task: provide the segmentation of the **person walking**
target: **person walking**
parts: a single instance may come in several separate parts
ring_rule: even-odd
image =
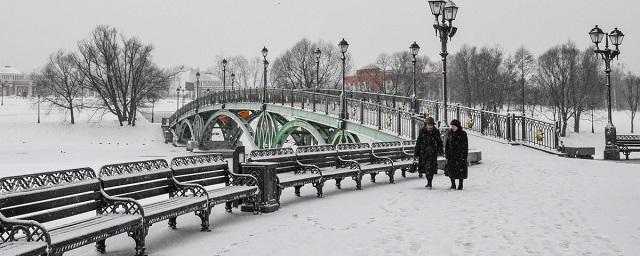
[[[445,167],[445,175],[449,177],[451,181],[451,190],[463,190],[463,180],[467,178],[468,174],[468,165],[467,161],[468,151],[468,140],[466,132],[462,128],[460,121],[455,119],[451,121],[451,129],[447,132],[445,148],[447,163]],[[455,179],[459,180],[457,188],[456,186]]]
[[[415,151],[415,157],[418,158],[418,168],[419,172],[424,172],[427,179],[427,184],[425,187],[430,190],[432,187],[433,176],[437,173],[437,159],[438,155],[443,155],[443,145],[439,130],[435,126],[435,122],[432,117],[428,117],[425,122],[425,126],[420,129],[418,138],[416,142]]]

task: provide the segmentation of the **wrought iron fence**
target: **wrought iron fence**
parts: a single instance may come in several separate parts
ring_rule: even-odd
[[[408,139],[415,139],[419,130],[423,125],[426,117],[432,117],[438,122],[443,120],[444,108],[441,102],[419,99],[414,103],[410,97],[398,96],[368,92],[346,91],[345,96],[346,120],[357,123]],[[559,143],[559,123],[551,123],[512,114],[503,114],[466,107],[456,104],[447,106],[448,121],[458,119],[467,131],[490,137],[527,144],[537,147],[554,150],[558,149]],[[203,107],[218,104],[243,102],[250,103],[260,103],[264,99],[267,104],[281,105],[336,117],[340,117],[340,91],[333,89],[304,90],[292,89],[270,88],[266,90],[266,96],[263,89],[255,88],[221,92],[212,92],[188,103],[177,110],[169,119],[169,124],[174,124],[179,117]],[[416,112],[412,112],[412,104],[415,104]]]

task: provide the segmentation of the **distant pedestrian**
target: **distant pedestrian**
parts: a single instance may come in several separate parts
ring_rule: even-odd
[[[428,189],[432,189],[432,183],[433,177],[437,172],[438,163],[437,162],[437,156],[443,154],[443,145],[439,130],[435,126],[435,122],[432,117],[428,117],[423,128],[420,129],[418,138],[416,142],[415,152],[415,156],[419,159],[418,164],[418,168],[419,172],[424,172],[427,179],[427,184],[425,187]]]
[[[468,165],[467,161],[468,151],[468,140],[466,132],[463,130],[460,122],[455,119],[451,121],[451,128],[448,132],[446,138],[445,149],[447,161],[445,168],[445,174],[451,179],[451,189],[456,189],[455,179],[460,180],[457,187],[458,191],[463,189],[463,180],[467,178],[468,174]]]

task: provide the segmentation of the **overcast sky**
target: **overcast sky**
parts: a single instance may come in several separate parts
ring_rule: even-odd
[[[439,57],[439,43],[431,26],[433,19],[426,0],[318,0],[314,1],[298,0],[157,0],[153,1],[129,0],[2,0],[0,11],[0,65],[11,65],[26,73],[44,65],[49,55],[60,48],[75,50],[77,41],[85,37],[98,24],[108,24],[129,35],[134,35],[155,46],[155,60],[163,67],[181,65],[205,68],[212,66],[216,55],[243,55],[247,57],[258,56],[263,45],[270,49],[270,59],[304,37],[313,40],[322,39],[337,43],[344,37],[351,44],[349,51],[353,56],[357,68],[374,62],[379,53],[406,49],[415,39],[421,47],[421,53],[436,61]],[[453,54],[461,45],[492,46],[498,45],[510,53],[522,44],[538,55],[551,46],[572,40],[582,49],[591,44],[587,33],[596,23],[607,32],[616,26],[627,35],[621,47],[620,61],[636,74],[640,74],[640,41],[636,39],[640,32],[640,5],[636,0],[458,0],[459,12],[455,25],[460,27],[449,48]]]

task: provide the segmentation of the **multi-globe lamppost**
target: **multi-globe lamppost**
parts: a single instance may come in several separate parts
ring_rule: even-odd
[[[196,89],[195,98],[197,99],[199,96],[199,91],[200,79],[199,81],[200,77],[200,73],[198,71],[196,74]]]
[[[179,86],[176,90],[176,111],[178,111],[180,106],[180,88]]]
[[[447,111],[447,87],[446,64],[446,59],[448,54],[447,49],[447,42],[454,36],[457,31],[457,27],[454,27],[452,24],[456,17],[458,8],[454,2],[450,0],[445,2],[444,0],[432,0],[428,1],[430,9],[435,18],[435,23],[432,25],[436,32],[436,36],[439,36],[441,43],[441,54],[443,65],[442,71],[443,77],[442,79],[443,83],[443,119],[444,128],[448,128]]]
[[[344,129],[344,120],[346,120],[346,105],[345,84],[346,62],[346,53],[348,49],[349,45],[347,41],[343,38],[339,43],[338,45],[342,54],[341,61],[342,59],[342,84],[340,98],[340,120],[342,121],[341,125],[341,129]]]
[[[231,76],[231,89],[233,93],[234,90],[235,74],[236,73],[232,73]]]
[[[264,75],[263,82],[264,80],[263,87],[263,95],[262,102],[263,104],[266,103],[266,97],[267,79],[267,71],[269,63],[266,58],[268,54],[268,50],[265,45],[261,51],[262,55],[263,55],[264,71]]]
[[[611,69],[610,62],[620,54],[619,47],[623,41],[624,35],[621,31],[616,28],[608,34],[604,32],[596,25],[589,33],[591,39],[595,46],[594,53],[600,54],[605,63],[605,70],[607,81],[607,92],[608,122],[605,128],[605,141],[606,143],[604,153],[604,159],[609,160],[619,160],[620,157],[618,149],[615,144],[616,140],[616,129],[612,122],[611,86],[611,76],[610,78]],[[599,45],[602,41],[605,37],[605,42],[604,49],[600,49]],[[615,49],[609,48],[609,40],[615,47]]]

